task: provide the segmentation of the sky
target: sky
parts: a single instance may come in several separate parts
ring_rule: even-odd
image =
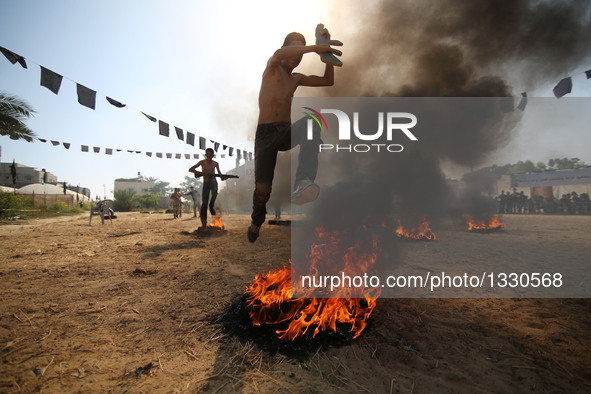
[[[46,169],[70,185],[91,188],[91,195],[111,198],[115,178],[133,178],[139,174],[178,186],[196,160],[148,158],[144,152],[195,154],[204,152],[177,139],[173,126],[228,146],[252,152],[258,112],[257,98],[262,72],[268,59],[281,45],[286,33],[300,31],[312,42],[316,23],[324,23],[334,38],[344,41],[343,68],[335,71],[336,85],[359,83],[346,78],[347,48],[359,47],[364,38],[359,32],[369,21],[359,14],[359,3],[351,1],[246,2],[229,0],[212,1],[66,1],[0,0],[0,45],[24,57],[29,65],[26,70],[0,56],[0,90],[24,98],[37,112],[27,123],[39,138],[71,143],[70,149],[39,142],[13,141],[4,136],[0,136],[1,160]],[[523,120],[510,143],[482,160],[481,165],[502,164],[519,160],[545,161],[555,157],[576,157],[591,164],[589,122],[588,113],[575,120],[570,112],[564,118],[554,115],[546,103],[553,98],[552,89],[559,79],[520,79],[525,73],[504,70],[516,95],[526,90],[530,98],[543,97],[538,106],[533,98],[525,111]],[[573,76],[573,91],[568,97],[591,98],[591,80],[586,79],[584,71],[591,69],[591,55],[565,70],[562,77]],[[58,96],[40,85],[40,64],[64,77]],[[76,82],[97,91],[95,111],[77,103]],[[321,72],[322,66],[313,55],[306,55],[298,71],[310,74]],[[171,125],[171,137],[159,136],[157,126],[140,113],[146,113]],[[235,157],[223,159],[217,155],[223,173],[235,166]],[[566,96],[559,101],[569,107],[589,108],[589,102],[582,98],[570,107]],[[101,147],[100,154],[80,152],[80,145]],[[105,95],[126,104],[126,108],[117,108],[107,103]],[[365,9],[373,9],[380,1],[363,2]],[[111,155],[104,155],[104,148],[124,149]],[[309,90],[300,89],[298,95],[312,94]],[[403,60],[403,53],[392,61]],[[126,150],[141,151],[138,155]],[[540,65],[548,60],[539,58]]]
[[[24,57],[28,64],[28,70],[12,64],[2,56],[0,60],[0,90],[24,98],[37,112],[27,123],[39,138],[71,143],[70,150],[49,143],[16,141],[0,136],[1,162],[16,162],[39,169],[44,168],[58,177],[58,181],[90,188],[93,196],[112,196],[114,178],[135,178],[138,173],[177,185],[181,183],[196,160],[159,159],[141,154],[129,154],[126,150],[191,154],[204,152],[177,139],[173,126],[206,138],[235,148],[233,158],[217,159],[223,172],[235,167],[236,149],[254,151],[253,143],[248,137],[254,135],[258,113],[257,98],[261,75],[267,60],[282,43],[287,32],[298,30],[311,37],[322,15],[311,14],[310,9],[323,9],[311,1],[300,2],[297,9],[279,5],[274,1],[260,1],[254,10],[249,2],[227,1],[139,1],[61,2],[1,0],[0,5],[0,45]],[[41,86],[39,64],[64,76],[58,96]],[[76,82],[97,91],[97,103],[95,111],[77,103]],[[171,138],[158,135],[158,126],[147,119],[141,111],[171,124]],[[102,147],[100,154],[80,152],[81,145]],[[120,109],[107,103],[105,95],[127,104]],[[104,148],[121,148],[124,152],[104,155]]]

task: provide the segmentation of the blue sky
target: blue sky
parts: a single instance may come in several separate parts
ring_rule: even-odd
[[[93,2],[71,1],[4,1],[0,2],[0,45],[24,57],[28,63],[28,70],[10,63],[2,56],[0,60],[0,89],[26,100],[38,112],[27,124],[41,138],[71,143],[70,149],[38,142],[28,143],[1,137],[2,162],[16,161],[25,165],[46,169],[67,183],[91,188],[93,196],[106,190],[109,196],[115,178],[135,177],[138,172],[178,186],[195,160],[158,159],[141,154],[129,154],[124,150],[179,153],[204,153],[176,138],[173,126],[241,150],[254,151],[253,142],[247,139],[254,134],[258,112],[257,98],[261,75],[267,60],[281,44],[286,33],[297,29],[312,37],[319,15],[310,16],[311,1],[300,2],[302,8],[290,11],[272,1],[261,1],[255,10],[246,2],[222,1],[215,2],[195,1],[108,1]],[[58,96],[40,85],[40,69],[39,64],[64,76]],[[94,111],[77,103],[76,82],[97,91],[97,105]],[[171,138],[159,137],[157,126],[140,113],[144,112],[171,124]],[[80,145],[103,147],[100,154],[80,152]],[[219,160],[223,172],[235,166],[235,151],[233,159]],[[128,105],[120,110],[107,103],[105,95]],[[103,148],[123,148],[124,152],[105,156]],[[280,14],[283,18],[269,18]]]
[[[253,151],[254,147],[248,136],[254,136],[258,112],[257,97],[262,72],[268,58],[281,44],[286,33],[300,30],[312,43],[315,25],[322,22],[331,30],[334,37],[345,42],[343,60],[347,67],[347,44],[357,40],[354,18],[356,9],[350,1],[247,2],[226,0],[214,2],[198,1],[64,1],[54,2],[1,0],[0,5],[0,45],[26,58],[29,66],[26,70],[0,57],[0,89],[20,97],[30,103],[38,113],[27,123],[40,138],[71,143],[70,149],[38,142],[28,143],[0,136],[1,162],[16,162],[41,169],[45,168],[58,177],[58,181],[91,188],[93,197],[105,192],[110,198],[114,179],[136,177],[138,172],[178,186],[195,160],[149,158],[143,152],[184,153],[203,153],[174,137],[173,125],[237,149]],[[487,163],[503,164],[512,159],[546,161],[552,157],[578,157],[591,164],[591,139],[583,126],[589,119],[568,119],[571,123],[558,132],[538,116],[533,104],[516,138],[510,146],[487,159]],[[591,83],[582,73],[591,67],[590,60],[575,66],[566,76],[573,76],[574,89],[570,96],[591,97]],[[39,64],[65,76],[57,96],[40,85]],[[93,111],[77,103],[76,82],[97,91],[97,106]],[[142,111],[171,124],[171,138],[159,137],[157,126],[141,115]],[[552,89],[557,80],[528,87],[530,97],[552,97]],[[307,55],[301,67],[303,73],[317,73],[321,66],[312,55]],[[80,145],[102,147],[101,154],[80,152]],[[218,158],[223,172],[232,168],[236,160]],[[123,109],[115,108],[106,102],[105,95],[127,104]],[[104,155],[104,148],[121,148],[124,152]],[[519,80],[511,81],[517,92],[524,90]],[[338,79],[340,70],[336,70],[336,83],[355,83]],[[142,151],[141,155],[126,153],[126,149]],[[549,114],[545,106],[539,114]]]

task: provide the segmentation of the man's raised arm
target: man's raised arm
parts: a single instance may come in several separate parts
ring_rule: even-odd
[[[315,87],[326,86],[334,86],[334,66],[327,63],[325,68],[325,72],[322,77],[313,75],[308,75],[310,76],[303,75],[299,82],[299,86]]]
[[[330,45],[321,44],[319,45],[291,45],[282,47],[275,51],[275,52],[268,62],[271,64],[276,64],[283,60],[304,55],[305,53],[309,53],[314,52],[320,54],[326,52],[334,52]]]

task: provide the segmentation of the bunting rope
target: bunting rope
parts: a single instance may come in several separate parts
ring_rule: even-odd
[[[572,77],[570,76],[560,80],[555,86],[552,91],[556,98],[560,98],[572,92],[572,88],[573,86],[572,81]],[[516,109],[523,111],[527,105],[527,92],[521,92],[521,99]],[[591,79],[591,69],[584,72],[586,79]]]
[[[41,85],[47,88],[57,95],[60,88],[63,76],[42,66],[38,62],[30,61],[40,67],[41,71]],[[65,78],[76,84],[77,90],[78,102],[82,105],[94,110],[96,105],[96,95],[97,91],[91,89],[67,77]],[[560,98],[572,92],[572,76],[561,79],[552,90],[555,97]],[[23,68],[28,69],[25,58],[1,46],[0,51],[12,64],[19,63]],[[148,114],[142,111],[140,111],[147,119],[158,124],[159,134],[166,137],[170,137],[170,124]],[[174,126],[175,131],[178,139],[185,142],[189,145],[194,146],[195,140],[195,135],[187,130],[186,137],[184,131],[181,127]],[[516,108],[523,111],[527,105],[527,92],[522,92],[520,101]],[[103,95],[110,104],[118,108],[122,108],[127,105],[105,95]],[[207,148],[207,139],[204,137],[199,137],[199,149],[204,150]],[[241,151],[237,149],[237,155],[239,160],[243,153],[245,156],[252,157],[252,152]],[[213,149],[217,154],[220,143],[210,139]],[[587,79],[591,79],[591,69],[584,72]],[[230,147],[229,156],[233,156],[233,148]],[[225,150],[229,145],[224,144],[223,149]],[[253,138],[248,135],[249,142]]]
[[[107,155],[111,155],[114,153],[125,152],[138,154],[145,153],[146,156],[160,158],[175,159],[198,160],[200,155],[193,153],[174,153],[152,152],[118,148],[108,148],[92,146],[92,153],[99,153],[103,152]],[[37,138],[40,142],[45,143],[49,142],[54,146],[62,146],[69,151],[71,143],[45,139],[43,138]],[[253,161],[252,152],[243,152],[239,154],[238,159],[248,161]],[[81,151],[88,153],[91,151],[91,145],[81,145]],[[224,153],[220,154],[220,158],[226,158],[226,154]]]
[[[97,91],[89,88],[66,76],[61,75],[45,67],[38,63],[13,52],[5,48],[0,46],[0,51],[10,63],[14,64],[18,62],[23,68],[28,69],[27,60],[32,63],[40,67],[41,73],[40,84],[48,89],[57,95],[59,92],[63,78],[65,78],[75,84],[79,104],[94,110],[96,106],[96,99]],[[158,119],[142,111],[138,111],[152,122],[158,123],[158,127],[159,135],[170,137],[170,127],[169,123]],[[196,134],[187,131],[185,137],[185,132],[181,127],[174,126],[175,131],[178,139],[194,147]],[[219,142],[209,139],[215,152],[218,152],[220,145],[222,145],[224,150],[228,148],[228,156],[232,157],[234,149],[227,144],[220,144]],[[105,97],[108,103],[118,108],[126,107],[127,105],[106,95],[100,94]],[[243,157],[252,159],[252,152],[236,149],[237,156],[240,161]],[[199,136],[199,149],[203,150],[207,149],[207,138]]]

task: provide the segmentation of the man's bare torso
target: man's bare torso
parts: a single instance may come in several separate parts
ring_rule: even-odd
[[[216,178],[212,176],[215,172],[215,169],[218,165],[216,161],[213,160],[212,159],[210,163],[208,160],[203,160],[199,163],[201,163],[201,171],[204,175],[203,176],[203,181],[208,182]]]
[[[292,98],[301,78],[301,74],[293,74],[289,73],[279,64],[276,66],[268,66],[263,75],[259,97],[259,115],[258,124],[264,124],[278,122],[291,122],[291,102]]]

